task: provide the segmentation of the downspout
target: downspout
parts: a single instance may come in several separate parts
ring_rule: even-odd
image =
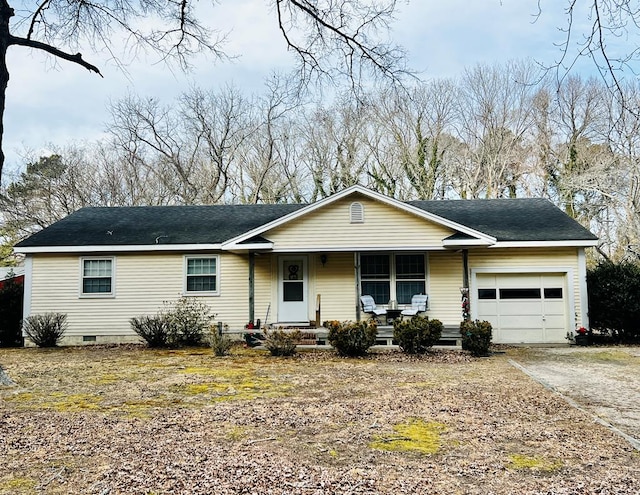
[[[255,288],[255,252],[249,252],[249,316],[249,322],[254,323],[255,321],[255,294],[254,296]]]

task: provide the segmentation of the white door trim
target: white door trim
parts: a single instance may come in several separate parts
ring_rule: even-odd
[[[278,287],[277,292],[278,296],[278,322],[289,323],[308,323],[309,319],[309,263],[307,255],[278,255]],[[285,261],[294,261],[285,269]],[[293,300],[285,300],[286,296]],[[291,287],[284,287],[288,283]],[[302,272],[300,275],[300,268]]]

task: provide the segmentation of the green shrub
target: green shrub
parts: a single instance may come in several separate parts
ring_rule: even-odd
[[[169,344],[169,326],[165,317],[161,315],[157,315],[155,316],[143,316],[131,318],[129,321],[131,326],[135,333],[141,337],[146,342],[148,346],[154,348],[167,347]]]
[[[165,310],[163,314],[167,321],[169,326],[169,344],[172,346],[198,346],[203,344],[205,339],[205,333],[214,318],[208,305],[194,298],[183,297],[173,303],[165,303]]]
[[[229,336],[222,333],[216,325],[211,325],[209,328],[209,344],[212,349],[215,356],[225,356],[229,354],[230,350],[233,345],[233,342]]]
[[[7,278],[0,289],[0,347],[18,347],[23,345],[22,332],[21,326],[23,313],[23,303],[24,287],[11,278]]]
[[[436,319],[429,320],[429,317],[417,315],[407,320],[396,320],[394,323],[394,338],[397,343],[404,352],[410,354],[419,354],[426,353],[435,344],[439,341],[442,334],[443,326],[442,322]]]
[[[353,357],[365,355],[368,349],[375,344],[377,335],[377,324],[374,318],[367,321],[355,322],[348,321],[344,322],[335,321],[328,321],[324,322],[323,326],[329,329],[328,336],[329,343],[335,348],[339,355]]]
[[[263,345],[269,350],[272,356],[291,356],[295,354],[297,342],[301,339],[302,333],[298,330],[287,331],[281,328],[270,330],[264,330],[265,337],[266,337]]]
[[[589,316],[591,329],[596,329],[602,334],[610,334],[615,341],[622,342],[640,342],[640,336],[640,292],[640,266],[634,263],[626,262],[617,263],[605,262],[588,271],[587,278],[589,301]]]
[[[486,321],[475,320],[475,321],[466,320],[461,322],[460,327],[460,331],[462,335],[462,348],[469,351],[474,356],[488,356],[492,337],[492,325]]]
[[[24,323],[24,332],[38,347],[55,347],[65,333],[67,326],[67,314],[51,313],[37,314],[27,317]]]

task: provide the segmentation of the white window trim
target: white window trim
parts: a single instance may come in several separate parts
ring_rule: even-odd
[[[396,285],[399,280],[397,277],[396,268],[396,256],[408,254],[411,255],[421,255],[424,257],[425,269],[425,290],[426,294],[429,294],[429,283],[430,279],[429,264],[429,259],[427,253],[422,251],[404,251],[378,252],[365,252],[359,254],[372,255],[387,255],[390,259],[390,271],[389,278],[385,279],[375,279],[377,281],[388,281],[390,285],[390,300],[393,300],[397,301],[397,289]],[[363,280],[365,281],[374,279],[370,279],[362,278],[362,273],[360,272],[359,290],[361,290]],[[410,304],[404,304],[398,303],[401,308],[410,306]],[[419,280],[423,280],[421,279],[400,279],[400,281]],[[382,307],[388,303],[381,303]]]
[[[200,254],[196,254],[192,255],[184,255],[183,268],[183,296],[220,296],[221,278],[220,272],[221,274],[220,254],[210,254],[206,255]],[[216,291],[187,291],[187,278],[188,260],[193,259],[216,259]]]
[[[80,257],[79,270],[79,298],[85,299],[102,298],[116,298],[116,260],[115,256],[86,256],[84,257]],[[107,293],[83,293],[84,279],[84,262],[91,260],[111,260],[111,292]]]

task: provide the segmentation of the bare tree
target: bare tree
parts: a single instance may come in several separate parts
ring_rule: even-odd
[[[231,179],[237,192],[236,196],[241,203],[262,203],[302,202],[302,194],[300,181],[302,167],[295,167],[293,158],[295,138],[292,131],[295,127],[295,115],[302,105],[295,87],[290,78],[275,74],[266,81],[267,90],[265,95],[256,97],[253,103],[252,129],[243,143],[242,151],[237,154],[236,170]]]
[[[535,92],[533,84],[537,77],[535,69],[530,62],[512,62],[499,66],[478,65],[465,71],[461,82],[459,102],[458,137],[465,145],[466,151],[459,155],[458,177],[462,182],[458,188],[462,197],[491,197],[516,196],[521,178],[526,172],[527,143],[526,139],[533,124],[532,101]]]
[[[298,72],[302,81],[308,81],[315,77],[334,79],[345,76],[351,81],[352,87],[358,89],[363,76],[381,76],[388,80],[399,81],[403,75],[408,74],[405,62],[405,53],[401,48],[390,43],[379,43],[376,36],[382,31],[387,31],[396,7],[396,0],[384,0],[375,2],[360,0],[275,0],[279,28],[288,46],[298,57]]]
[[[202,52],[211,53],[217,60],[227,58],[224,48],[225,36],[206,24],[207,17],[196,8],[197,3],[187,0],[100,0],[94,1],[38,0],[32,4],[21,3],[19,11],[14,11],[8,0],[0,0],[0,178],[4,161],[2,150],[3,120],[9,73],[6,56],[9,46],[19,46],[46,52],[57,59],[77,64],[96,74],[101,75],[99,68],[84,58],[78,48],[108,52],[116,62],[120,58],[114,47],[114,38],[123,37],[127,54],[142,51],[155,53],[161,60],[187,68],[192,55]],[[398,47],[379,41],[378,35],[387,28],[395,8],[395,0],[385,3],[357,0],[269,0],[273,6],[277,24],[288,45],[298,57],[301,81],[308,82],[316,74],[334,78],[346,74],[354,85],[365,71],[397,80],[405,71],[403,53]],[[150,18],[154,19],[152,23],[143,22]]]
[[[239,147],[251,131],[251,126],[248,120],[249,103],[236,89],[228,88],[218,93],[195,89],[183,95],[176,106],[163,106],[153,98],[144,100],[128,97],[112,105],[113,122],[109,127],[127,162],[146,169],[162,187],[157,190],[164,191],[165,199],[157,198],[153,203],[212,204],[228,199],[225,195],[229,193],[229,184],[234,174]]]
[[[300,161],[308,169],[312,183],[308,187],[312,189],[308,200],[313,201],[330,195],[345,188],[362,182],[368,162],[369,148],[366,144],[367,128],[367,108],[361,101],[354,101],[344,94],[329,108],[317,108],[309,115],[305,115],[304,122],[300,124],[301,144],[303,151],[300,155]]]
[[[455,112],[455,88],[452,81],[444,79],[418,85],[412,91],[399,93],[392,88],[381,92],[376,99],[372,111],[375,115],[376,123],[372,132],[376,137],[371,146],[371,152],[375,163],[369,167],[368,172],[373,181],[372,186],[380,191],[402,199],[418,198],[423,199],[430,199],[444,195],[445,182],[444,157],[451,142],[449,135]]]
[[[614,97],[607,99],[606,104],[607,109],[606,118],[611,124],[606,135],[606,142],[614,158],[611,166],[602,174],[597,182],[598,188],[604,191],[600,209],[594,225],[601,240],[602,247],[610,257],[628,257],[638,261],[640,250],[640,117],[637,112],[631,111],[627,108],[628,104],[638,108],[640,104],[640,85],[636,82],[624,84],[625,103]]]
[[[584,80],[575,76],[568,76],[556,90],[556,102],[552,116],[559,141],[555,149],[555,163],[548,168],[550,185],[557,196],[556,201],[561,204],[569,215],[575,218],[579,217],[580,203],[583,198],[583,190],[580,181],[595,171],[588,171],[606,155],[606,150],[599,147],[604,140],[597,141],[603,127],[607,127],[604,111],[605,96],[602,85],[595,79]]]
[[[573,0],[566,0],[566,24],[561,27],[565,37],[560,44],[560,56],[553,64],[547,64],[549,68],[557,71],[559,81],[564,80],[581,58],[587,58],[591,60],[605,83],[622,104],[626,104],[624,84],[625,74],[637,74],[640,60],[640,8],[635,0],[591,0],[584,2]],[[544,15],[544,5],[542,0],[538,0],[537,18]],[[637,111],[637,108],[630,107],[630,110]]]

